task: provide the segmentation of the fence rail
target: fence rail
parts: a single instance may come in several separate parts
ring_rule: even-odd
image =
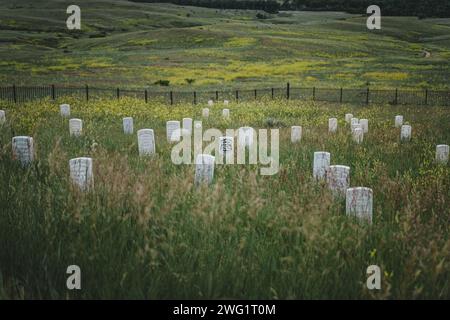
[[[259,89],[208,91],[153,91],[145,89],[100,88],[88,87],[58,87],[54,85],[46,86],[0,86],[0,99],[16,103],[48,98],[55,100],[60,97],[71,96],[86,100],[92,100],[100,98],[111,98],[120,99],[124,97],[133,97],[147,101],[156,100],[170,104],[184,103],[205,104],[208,100],[248,101],[264,98],[273,99],[309,100],[318,101],[345,103],[374,104],[372,103],[399,105],[450,105],[450,91],[389,89],[379,90],[367,88],[360,89],[332,88],[313,88],[292,87],[288,82],[285,87]]]

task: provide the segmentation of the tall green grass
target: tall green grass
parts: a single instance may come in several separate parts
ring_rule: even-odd
[[[194,188],[194,165],[173,165],[170,159],[171,146],[165,142],[165,121],[189,116],[200,120],[201,106],[179,105],[173,107],[131,99],[78,102],[69,100],[72,105],[72,116],[84,119],[84,135],[78,139],[69,137],[68,122],[59,116],[58,104],[50,101],[34,102],[18,106],[6,105],[8,121],[0,130],[0,297],[7,299],[125,298],[142,299],[184,298],[197,299],[223,298],[276,299],[407,299],[450,298],[450,168],[433,163],[435,144],[450,143],[449,110],[442,107],[344,106],[293,101],[263,101],[229,106],[232,119],[228,122],[221,120],[220,105],[212,107],[210,119],[204,121],[203,127],[234,128],[245,125],[261,128],[267,127],[268,118],[277,119],[280,131],[280,172],[273,176],[260,176],[255,165],[216,165],[213,185]],[[313,151],[331,151],[331,163],[351,166],[351,186],[371,187],[374,192],[374,223],[370,227],[346,217],[344,199],[334,199],[326,186],[312,179]],[[153,128],[156,134],[157,154],[153,159],[138,158],[136,135],[126,136],[122,134],[121,120],[123,115],[134,115],[136,131],[141,128]],[[68,159],[79,156],[91,156],[94,160],[94,189],[82,194],[69,181]],[[28,169],[11,160],[11,137],[20,134],[33,135],[36,144],[37,159]],[[361,145],[355,145],[343,120],[346,111],[369,120],[369,131]],[[399,141],[399,130],[393,127],[395,114],[403,114],[413,127],[413,140],[407,144]],[[366,268],[374,263],[382,269],[382,290],[370,292],[366,287]],[[73,263],[81,267],[82,290],[70,291],[66,289],[67,267]],[[303,140],[297,144],[291,144],[289,125],[303,125]],[[338,134],[327,134],[327,119],[334,116],[339,118]]]

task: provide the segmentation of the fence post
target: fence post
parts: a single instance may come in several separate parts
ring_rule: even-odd
[[[216,97],[216,101],[218,101],[218,91],[215,92]]]
[[[369,87],[367,88],[366,97],[366,104],[369,104]]]
[[[89,89],[88,85],[85,86],[86,100],[89,101]]]
[[[254,97],[256,101],[257,98],[257,89],[254,89]]]
[[[240,101],[239,100],[239,92],[237,89],[235,93],[236,102]]]
[[[55,86],[53,83],[51,87],[52,96],[52,100],[55,100]]]
[[[173,105],[173,93],[174,92],[170,91],[170,104]]]
[[[273,100],[274,98],[274,88],[271,88],[271,96]]]
[[[149,102],[148,101],[148,94],[147,89],[145,89],[144,94],[145,99],[145,103]]]
[[[398,90],[396,87],[395,92],[395,97],[394,104],[397,105],[398,103]]]
[[[425,92],[425,105],[429,104],[428,103],[428,89],[426,89]]]
[[[290,84],[288,81],[287,86],[286,91],[287,89],[286,93],[286,96],[289,101],[290,97]]]
[[[313,87],[313,101],[317,100],[316,99],[316,89],[317,88]]]
[[[14,83],[12,88],[13,90],[13,97],[14,103],[17,103],[17,100],[16,87]]]
[[[120,97],[120,90],[121,89],[117,88],[117,98],[119,101]]]
[[[196,91],[193,92],[194,98],[194,104],[197,104],[197,98]]]
[[[340,88],[340,103],[344,102],[343,101],[343,88]]]

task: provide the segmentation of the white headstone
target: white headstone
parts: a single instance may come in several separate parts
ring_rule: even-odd
[[[208,102],[208,106],[213,106],[214,104],[213,100],[209,100]]]
[[[224,100],[224,105],[229,105],[229,101],[228,100]]]
[[[355,117],[351,118],[350,123],[352,125],[360,124],[359,123],[359,119],[357,118],[353,118]]]
[[[176,142],[180,141],[181,135],[180,121],[170,120],[172,121],[167,121],[166,126],[166,131],[167,141],[170,142]]]
[[[198,185],[202,183],[211,184],[213,180],[214,174],[214,167],[215,157],[210,155],[204,154],[199,154],[196,159],[195,168],[195,184]]]
[[[255,130],[253,128],[249,127],[242,127],[238,129],[238,144],[241,146],[245,147],[249,147],[253,144],[254,138],[254,134]]]
[[[32,137],[26,136],[17,136],[12,138],[12,146],[13,158],[19,160],[23,166],[30,164],[34,159],[34,142]]]
[[[69,122],[69,132],[71,136],[80,136],[82,133],[82,120],[80,119],[70,119]]]
[[[353,114],[347,113],[349,114],[345,114],[345,120],[347,123],[351,123],[350,122],[353,117]]]
[[[326,174],[329,168],[330,164],[330,153],[326,152],[314,152],[313,174],[314,179],[326,179]]]
[[[372,223],[373,209],[373,193],[372,189],[363,187],[359,187],[355,188],[350,188],[346,190],[346,214],[350,216],[355,216],[359,219]]]
[[[395,127],[400,128],[403,124],[403,117],[402,115],[398,115],[396,116],[395,117]]]
[[[219,137],[219,154],[228,156],[232,154],[234,149],[234,141],[233,137],[225,136],[223,137]]]
[[[182,122],[183,130],[184,130],[190,134],[192,133],[192,125],[193,121],[192,118],[183,118]]]
[[[368,133],[369,128],[368,119],[360,119],[359,124],[360,124],[362,128],[364,133]]]
[[[138,138],[138,144],[139,154],[140,156],[144,156],[151,155],[155,153],[155,146],[154,133],[153,129],[140,129],[142,130],[138,130],[137,134]]]
[[[302,137],[302,127],[300,126],[292,126],[291,129],[291,142],[295,143],[296,142],[300,141]]]
[[[350,181],[350,167],[341,165],[334,165],[330,166],[327,172],[327,181],[330,189],[334,192],[343,196],[348,188]]]
[[[436,161],[439,163],[443,164],[447,164],[449,159],[449,145],[437,145],[436,150]]]
[[[362,128],[361,124],[357,123],[355,124],[351,124],[351,132],[353,133],[355,129],[359,129],[358,128],[362,129]]]
[[[411,133],[412,129],[410,125],[402,125],[401,128],[401,135],[400,137],[402,141],[409,141],[411,138]]]
[[[355,128],[352,133],[353,139],[355,142],[359,144],[363,142],[364,133],[362,128]]]
[[[4,110],[0,110],[0,125],[4,124],[6,121],[6,117],[5,112]]]
[[[69,117],[70,115],[70,105],[68,104],[61,104],[60,107],[60,113],[62,117]]]
[[[338,120],[335,118],[330,118],[328,121],[328,128],[330,133],[333,133],[337,131],[338,125]]]
[[[228,109],[223,109],[222,112],[222,116],[225,118],[229,118],[230,114],[230,110]]]
[[[205,118],[209,117],[209,108],[203,108],[202,111],[202,116]]]
[[[133,134],[134,130],[133,118],[131,117],[127,117],[123,118],[123,128],[124,134]]]
[[[81,190],[85,190],[90,188],[93,184],[93,171],[92,158],[84,157],[79,157],[81,158],[76,158],[69,160],[70,174],[71,179],[74,184],[78,186]]]

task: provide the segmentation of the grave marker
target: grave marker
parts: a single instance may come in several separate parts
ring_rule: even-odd
[[[449,159],[449,145],[437,145],[436,150],[436,162],[442,164],[447,164]]]
[[[338,122],[336,118],[330,118],[328,121],[328,129],[330,133],[335,133],[337,130],[338,126]]]
[[[167,141],[170,142],[176,142],[180,141],[181,137],[181,134],[180,121],[170,120],[172,121],[167,121],[166,126],[166,131]]]
[[[17,136],[12,138],[12,148],[13,158],[20,161],[23,166],[30,164],[34,159],[34,142],[32,137],[26,136]]]
[[[124,134],[133,134],[134,130],[133,118],[131,117],[127,117],[123,118],[123,128]]]
[[[372,223],[373,209],[373,193],[372,189],[363,187],[358,187],[354,188],[350,188],[346,190],[346,214],[350,216],[354,216],[362,220]]]
[[[202,111],[202,117],[207,118],[209,117],[209,108],[203,108]]]
[[[6,121],[6,117],[5,112],[4,110],[0,110],[0,125],[3,125]]]
[[[402,115],[398,115],[396,116],[395,117],[395,127],[400,128],[403,124],[403,117]]]
[[[82,121],[83,120],[74,118],[69,120],[69,130],[70,136],[77,136],[75,137],[81,136],[82,132]]]
[[[70,115],[70,105],[68,104],[61,104],[60,107],[60,113],[62,117],[69,117]]]
[[[333,165],[328,168],[327,174],[327,182],[330,189],[337,195],[344,196],[347,189],[348,189],[350,181],[350,167],[341,165]]]
[[[350,123],[352,118],[353,118],[353,114],[347,113],[349,114],[345,114],[345,121],[348,123]]]
[[[137,134],[138,138],[138,143],[139,155],[142,156],[146,156],[153,155],[155,152],[155,146],[154,133],[153,129],[140,129],[142,130],[138,130]]]
[[[412,129],[410,125],[402,125],[401,129],[401,133],[400,137],[402,141],[410,141],[411,139],[411,133]]]
[[[330,153],[326,152],[314,152],[313,174],[313,177],[317,180],[327,179],[326,178],[326,174],[329,168],[330,164]]]
[[[302,127],[300,126],[292,126],[291,129],[291,141],[292,143],[299,142],[301,140],[302,136]]]
[[[93,186],[93,173],[92,158],[84,157],[80,157],[69,160],[70,174],[71,179],[73,183],[83,191],[88,189]]]
[[[222,116],[225,118],[229,118],[230,114],[230,110],[228,109],[223,109],[222,112]]]
[[[359,123],[361,126],[363,130],[363,133],[368,133],[369,128],[368,119],[360,119]]]
[[[213,180],[214,174],[214,167],[215,157],[210,155],[204,154],[199,154],[196,159],[195,172],[195,184],[198,185],[203,184],[201,183],[211,184]]]

